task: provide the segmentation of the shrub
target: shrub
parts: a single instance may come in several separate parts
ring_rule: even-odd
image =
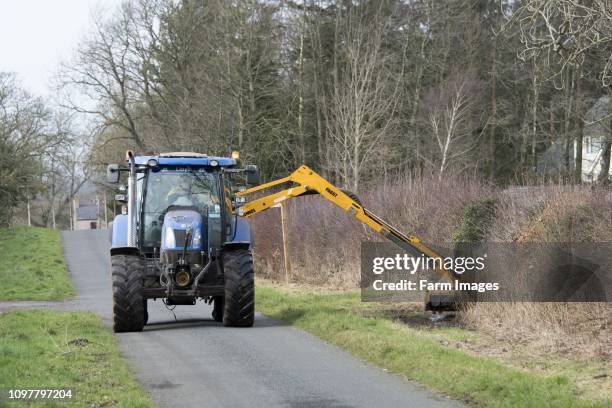
[[[492,223],[495,212],[495,206],[498,201],[494,198],[484,198],[468,205],[465,209],[463,218],[461,223],[453,235],[453,241],[456,243],[474,243],[481,242],[485,237]]]

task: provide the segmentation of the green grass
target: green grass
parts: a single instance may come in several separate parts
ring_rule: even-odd
[[[23,389],[61,389],[72,388],[74,392],[72,400],[36,402],[35,406],[114,407],[126,407],[133,408],[154,406],[148,396],[132,378],[127,365],[120,355],[115,338],[96,315],[83,312],[58,312],[37,310],[4,313],[0,315],[0,387],[5,395],[0,398],[0,406],[24,406],[23,402],[9,402],[6,398],[6,389],[16,388]]]
[[[75,291],[67,270],[62,251],[61,240],[59,231],[50,229],[31,227],[18,227],[11,229],[0,229],[0,293],[0,300],[6,301],[19,300],[62,300],[74,295]]]
[[[437,334],[393,322],[386,318],[368,317],[377,305],[361,303],[358,293],[331,293],[302,290],[288,290],[259,285],[256,302],[258,310],[267,315],[298,327],[346,350],[356,356],[407,378],[428,386],[442,393],[475,406],[502,407],[611,407],[612,403],[599,403],[576,399],[574,388],[568,377],[563,375],[545,376],[509,367],[491,358],[481,357],[442,345]],[[440,332],[451,337],[462,337],[461,330],[449,328]]]

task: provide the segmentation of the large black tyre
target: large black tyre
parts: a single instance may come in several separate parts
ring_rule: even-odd
[[[253,325],[255,308],[254,307],[254,278],[252,256],[251,251],[244,249],[235,249],[223,251],[223,266],[225,282],[225,292],[223,322],[224,326],[233,327],[249,327]]]
[[[140,257],[131,255],[115,255],[111,257],[111,271],[113,298],[113,328],[114,332],[129,332],[142,331],[146,318],[145,302],[143,295],[144,265]]]
[[[222,296],[215,296],[213,300],[213,307],[212,316],[215,322],[221,322],[223,321],[224,307],[224,297]]]

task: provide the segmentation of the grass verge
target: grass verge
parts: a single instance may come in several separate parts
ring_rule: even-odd
[[[611,402],[595,402],[577,398],[574,387],[568,377],[563,375],[540,375],[507,366],[492,358],[483,357],[442,345],[436,335],[379,317],[368,317],[377,305],[361,303],[357,292],[326,292],[300,289],[289,290],[260,284],[257,289],[257,309],[271,317],[296,326],[346,350],[353,355],[427,386],[453,398],[461,400],[475,406],[498,407],[611,407]],[[446,337],[458,339],[471,334],[463,330],[448,327],[445,331]]]
[[[0,300],[6,301],[21,300],[62,300],[74,295],[75,291],[67,270],[63,255],[59,231],[45,228],[27,227],[19,227],[10,229],[0,229],[0,282]]]
[[[24,402],[9,401],[6,397],[7,389],[61,389],[72,388],[74,393],[71,400],[38,400],[34,406],[117,407],[154,407],[153,403],[132,377],[127,365],[120,355],[115,338],[96,315],[84,312],[60,312],[36,310],[0,313],[0,387],[5,395],[0,398],[0,406],[23,406]]]

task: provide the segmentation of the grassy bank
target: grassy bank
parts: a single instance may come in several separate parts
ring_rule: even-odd
[[[4,392],[10,388],[29,389],[60,389],[73,388],[73,399],[64,401],[50,400],[46,402],[47,406],[102,407],[154,407],[147,395],[132,378],[126,363],[120,356],[114,336],[102,324],[101,320],[93,314],[81,312],[57,312],[33,310],[6,313],[0,315],[0,388]],[[0,397],[0,406],[23,406],[23,402],[8,402],[5,396]]]
[[[75,291],[69,276],[62,252],[60,233],[56,230],[31,227],[20,227],[12,229],[0,229],[0,282],[0,300],[61,300],[74,295]]]
[[[412,327],[394,322],[375,313],[378,305],[360,303],[358,292],[328,292],[300,289],[289,290],[260,284],[257,290],[257,308],[264,314],[294,325],[346,350],[351,354],[450,396],[476,406],[501,407],[597,407],[612,406],[612,401],[593,402],[577,398],[574,385],[568,376],[539,374],[507,366],[496,359],[481,356],[444,345],[453,340],[466,340],[475,333],[455,328],[445,328],[433,332]]]

